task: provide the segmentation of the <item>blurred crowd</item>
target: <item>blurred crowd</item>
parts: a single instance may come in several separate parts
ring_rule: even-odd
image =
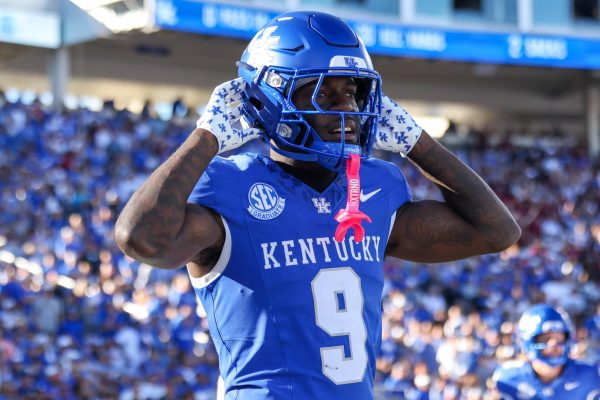
[[[26,398],[45,399],[214,399],[218,376],[218,364],[202,308],[198,306],[184,269],[173,271],[156,270],[123,255],[114,244],[113,227],[117,215],[136,187],[181,143],[193,128],[195,119],[177,116],[167,121],[152,117],[148,111],[138,115],[108,107],[98,113],[83,109],[55,111],[38,103],[10,102],[0,96],[0,399]],[[524,232],[519,244],[498,255],[480,257],[441,265],[416,264],[388,258],[383,306],[383,344],[377,362],[376,396],[382,399],[489,399],[489,379],[497,364],[519,355],[514,336],[514,324],[526,306],[543,301],[564,308],[572,317],[576,342],[572,356],[599,365],[600,359],[600,165],[589,159],[581,147],[539,144],[527,149],[515,146],[508,137],[492,147],[481,134],[479,140],[452,149],[476,171],[481,174],[512,211]],[[398,160],[410,183],[415,199],[440,198],[437,189],[404,161]],[[264,149],[259,143],[252,143],[251,151]]]

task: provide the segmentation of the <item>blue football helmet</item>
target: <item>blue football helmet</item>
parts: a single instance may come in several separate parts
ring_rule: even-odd
[[[374,143],[378,120],[381,110],[381,82],[379,74],[374,70],[368,53],[363,43],[353,30],[340,18],[322,12],[290,12],[279,15],[262,28],[249,44],[238,63],[238,73],[247,83],[242,102],[251,124],[262,129],[271,147],[280,154],[297,160],[317,162],[334,171],[346,166],[343,160],[351,154],[359,154],[363,159],[369,157]],[[323,110],[317,103],[316,98],[324,79],[329,76],[347,76],[352,78],[357,87],[356,101],[360,109],[356,112]],[[324,142],[304,117],[311,114],[339,115],[341,139],[338,143]],[[294,91],[305,84],[317,82],[313,93],[311,109],[299,109],[294,103],[292,98]],[[357,123],[358,144],[348,144],[345,140],[345,124],[348,119],[354,119]]]
[[[567,362],[571,344],[572,338],[570,323],[569,318],[552,307],[542,304],[538,304],[533,306],[524,312],[519,321],[517,329],[517,337],[520,343],[522,350],[526,355],[529,360],[539,360],[553,366],[563,365]],[[556,357],[549,357],[542,354],[543,350],[548,346],[544,343],[536,343],[536,336],[548,332],[560,332],[566,334],[566,339],[562,354]]]

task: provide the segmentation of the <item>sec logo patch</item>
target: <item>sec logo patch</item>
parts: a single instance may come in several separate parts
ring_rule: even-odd
[[[285,199],[281,198],[273,187],[265,183],[255,183],[250,189],[248,194],[249,204],[247,211],[253,216],[258,219],[265,220],[270,220],[279,216],[285,208]]]

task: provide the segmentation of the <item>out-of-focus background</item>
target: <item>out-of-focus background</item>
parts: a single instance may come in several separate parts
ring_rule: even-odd
[[[202,309],[198,307],[184,270],[162,271],[134,261],[118,251],[113,238],[114,219],[137,186],[187,137],[214,86],[237,75],[235,64],[249,39],[264,23],[280,12],[295,9],[327,10],[348,20],[369,48],[376,68],[382,75],[386,94],[400,101],[422,125],[482,175],[512,211],[524,232],[518,244],[500,254],[440,265],[422,265],[391,259],[386,261],[386,283],[383,301],[383,341],[377,364],[377,399],[489,399],[489,378],[496,365],[519,354],[514,337],[514,323],[526,306],[543,301],[565,309],[572,318],[575,342],[571,356],[598,365],[600,360],[600,23],[599,0],[256,0],[211,2],[199,0],[0,0],[0,399],[214,399],[219,370]],[[411,184],[415,199],[439,198],[438,191],[407,163],[397,158]],[[253,142],[246,150],[264,151],[262,144]]]

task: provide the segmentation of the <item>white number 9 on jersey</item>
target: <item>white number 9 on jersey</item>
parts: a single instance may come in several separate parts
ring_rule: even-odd
[[[343,268],[321,269],[311,283],[315,309],[316,324],[331,336],[338,336],[347,335],[350,347],[350,355],[345,357],[343,346],[321,347],[322,373],[337,385],[359,382],[363,380],[366,369],[368,358],[365,346],[367,336],[365,324],[363,318],[363,298],[360,278],[350,267]]]

